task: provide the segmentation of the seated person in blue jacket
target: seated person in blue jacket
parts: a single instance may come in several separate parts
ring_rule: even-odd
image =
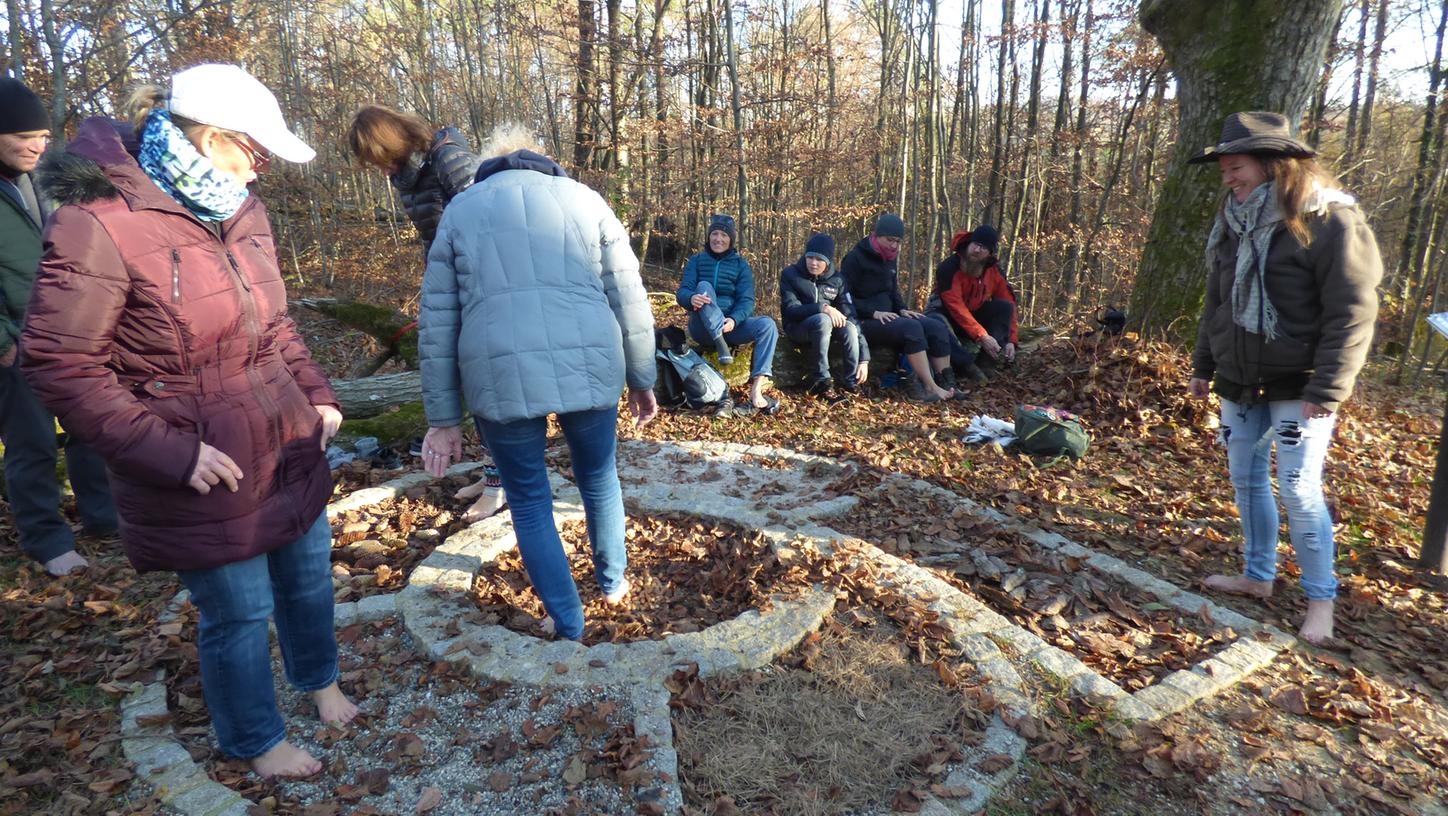
[[[855,392],[868,376],[869,351],[860,334],[855,309],[843,277],[834,264],[835,241],[828,233],[817,233],[810,238],[800,259],[782,271],[780,277],[780,299],[781,315],[786,335],[807,350],[814,373],[807,390],[814,395],[832,399],[835,382],[846,392]],[[832,380],[829,364],[829,350],[833,341],[839,343],[843,351],[842,367],[837,378]]]
[[[690,312],[688,331],[694,341],[717,348],[720,366],[728,366],[733,360],[731,347],[749,343],[754,343],[750,384],[750,402],[753,407],[767,414],[777,413],[779,402],[763,393],[772,377],[772,363],[778,336],[778,328],[773,319],[763,315],[754,315],[755,295],[754,277],[750,263],[736,251],[736,227],[732,216],[717,213],[710,220],[706,249],[688,259],[676,298],[678,303]]]
[[[954,373],[951,367],[952,336],[949,327],[942,321],[926,318],[922,313],[907,309],[898,285],[897,261],[905,232],[904,223],[899,215],[887,213],[880,216],[872,233],[862,239],[842,260],[841,268],[856,309],[863,335],[868,343],[898,349],[906,355],[916,380],[916,391],[911,395],[922,402],[931,403],[955,397]]]

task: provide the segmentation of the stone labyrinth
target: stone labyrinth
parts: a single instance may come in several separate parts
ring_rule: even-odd
[[[526,686],[623,689],[633,712],[635,732],[655,747],[646,765],[660,785],[665,812],[677,813],[682,804],[666,683],[676,670],[694,663],[704,679],[764,668],[820,627],[838,603],[835,591],[821,586],[696,632],[631,643],[582,644],[538,639],[495,625],[468,623],[463,614],[473,607],[468,594],[482,566],[516,545],[507,512],[454,534],[416,568],[404,590],[337,606],[337,625],[394,616],[431,658],[463,663],[480,682],[504,682]],[[1130,693],[1068,653],[1044,641],[926,569],[870,545],[850,551],[853,558],[866,560],[881,582],[939,613],[949,641],[975,668],[999,706],[977,744],[961,746],[964,759],[951,766],[945,785],[957,796],[927,799],[921,813],[975,813],[1014,773],[1027,744],[1004,721],[1033,714],[1036,702],[1023,676],[1051,675],[1075,694],[1111,708],[1124,720],[1150,721],[1165,717],[1240,681],[1293,643],[1291,637],[1108,556],[1022,523],[934,485],[896,475],[892,487],[959,506],[969,514],[1015,532],[1043,549],[1080,560],[1082,567],[1127,584],[1163,604],[1235,629],[1238,638],[1197,664]],[[776,448],[719,443],[621,442],[619,452],[620,475],[631,512],[682,514],[759,529],[777,553],[806,547],[830,554],[834,543],[850,538],[828,526],[859,503],[851,494],[817,501],[820,486],[853,474],[853,465]],[[249,802],[208,778],[170,734],[163,681],[137,688],[122,704],[125,754],[172,808],[184,814],[245,816]],[[384,501],[428,479],[414,473],[385,485],[357,492],[329,507],[330,515]],[[556,514],[560,523],[584,517],[574,485],[555,475]],[[451,471],[461,475],[477,466],[464,463]],[[969,543],[947,543],[966,555]]]

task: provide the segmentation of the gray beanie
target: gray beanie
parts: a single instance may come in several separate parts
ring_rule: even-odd
[[[894,213],[886,213],[879,216],[874,229],[874,234],[878,237],[895,237],[903,240],[905,236],[905,225],[902,218]]]

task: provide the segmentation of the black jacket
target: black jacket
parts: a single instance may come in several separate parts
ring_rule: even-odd
[[[850,323],[858,325],[858,318],[852,297],[845,283],[843,274],[831,264],[831,269],[823,276],[816,278],[808,273],[803,257],[780,273],[780,305],[782,321],[785,332],[789,332],[810,316],[821,313],[823,305],[828,304],[845,314]],[[868,344],[861,342],[861,361],[869,361]]]
[[[399,191],[404,209],[415,226],[425,249],[431,244],[445,206],[455,196],[470,186],[480,163],[479,157],[468,149],[466,137],[456,128],[448,127],[438,131],[431,146],[425,154],[414,154],[407,166],[391,177],[391,183]]]
[[[887,262],[870,246],[869,237],[862,239],[843,259],[840,266],[860,320],[872,319],[873,314],[878,311],[901,312],[907,308],[898,287],[898,274],[896,261]]]

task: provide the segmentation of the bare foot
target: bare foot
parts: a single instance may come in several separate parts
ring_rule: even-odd
[[[353,720],[358,712],[358,707],[342,693],[339,687],[335,682],[329,686],[311,693],[312,698],[317,707],[319,719],[325,724],[337,726],[345,725]]]
[[[953,398],[955,394],[955,389],[943,389],[937,386],[936,386],[934,390],[937,396],[942,400],[948,400]]]
[[[485,489],[473,504],[462,514],[462,520],[466,523],[471,524],[491,517],[506,506],[506,496],[500,488]]]
[[[471,499],[481,495],[486,488],[486,477],[480,477],[477,481],[458,490],[455,494],[455,498],[463,500]]]
[[[1211,575],[1205,579],[1204,585],[1209,588],[1231,594],[1241,595],[1263,599],[1270,598],[1273,592],[1274,581],[1257,581],[1241,576]]]
[[[631,584],[626,578],[617,589],[610,593],[604,595],[605,602],[610,605],[619,605],[624,601],[631,589]]]
[[[73,549],[63,554],[45,562],[44,567],[49,574],[56,577],[63,577],[76,571],[83,570],[89,567],[89,562]]]
[[[266,752],[250,761],[253,771],[260,777],[302,778],[309,777],[321,771],[323,763],[303,749],[284,740]]]
[[[1333,637],[1334,625],[1333,617],[1334,609],[1334,600],[1309,600],[1306,616],[1303,624],[1298,634],[1300,638],[1314,645],[1320,645]]]

